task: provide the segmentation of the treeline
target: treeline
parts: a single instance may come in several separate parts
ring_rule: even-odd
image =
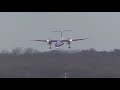
[[[34,54],[32,55],[38,54],[36,55],[41,54],[43,55],[44,53],[45,55],[48,54],[58,53],[64,55],[65,54],[69,54],[67,55],[72,54],[72,55],[75,54],[88,54],[88,53],[92,55],[95,54],[100,54],[98,55],[103,54],[101,55],[105,54],[106,56],[106,54],[119,55],[120,53],[120,49],[116,49],[109,51],[98,51],[93,48],[84,50],[77,50],[79,51],[73,50],[74,51],[70,50],[72,51],[62,50],[54,50],[43,52],[39,52],[41,51],[31,48],[24,48],[26,49],[21,48],[17,47],[19,48],[11,49],[13,50],[9,51],[5,49],[4,49],[0,51],[0,55],[14,55],[15,56],[26,55],[26,54],[30,55]]]
[[[16,48],[9,52],[6,50],[2,50],[0,53],[0,77],[12,77],[12,78],[16,77],[21,78],[30,78],[30,77],[34,78],[38,77],[43,78],[60,78],[64,77],[64,72],[69,73],[69,77],[74,78],[90,77],[94,78],[99,77],[120,77],[120,51],[119,49],[115,49],[111,51],[97,51],[94,49],[93,48],[88,50],[73,51],[55,50],[50,51],[46,52],[40,52],[39,50],[35,50],[31,48],[21,49],[23,48]]]

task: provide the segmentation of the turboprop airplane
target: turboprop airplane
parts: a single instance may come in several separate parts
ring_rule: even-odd
[[[54,44],[57,49],[61,46],[65,44],[66,42],[69,46],[70,49],[71,47],[71,43],[72,41],[76,41],[88,39],[89,38],[77,39],[70,39],[72,38],[68,39],[63,39],[63,32],[66,31],[73,31],[71,30],[61,30],[57,31],[52,31],[55,32],[60,32],[61,34],[61,38],[58,40],[48,40],[50,39],[46,40],[30,40],[33,41],[39,41],[48,43],[49,47],[49,49],[53,48],[50,46],[54,43],[56,44]]]

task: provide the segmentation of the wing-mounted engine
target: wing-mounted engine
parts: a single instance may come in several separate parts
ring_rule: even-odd
[[[50,44],[50,40],[48,38],[47,43]]]
[[[70,37],[68,40],[68,44],[71,44],[72,43],[72,39]]]
[[[69,46],[69,48],[71,48],[71,44],[73,40],[70,38],[69,38],[67,43]]]
[[[51,49],[51,47],[52,43],[50,39],[47,39],[47,43],[50,47],[48,48]]]

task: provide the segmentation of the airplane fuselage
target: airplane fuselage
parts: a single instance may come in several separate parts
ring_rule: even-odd
[[[56,32],[60,32],[61,34],[61,39],[57,40],[31,40],[34,41],[38,41],[47,42],[48,46],[49,44],[49,49],[53,48],[51,46],[53,42],[55,46],[57,49],[61,46],[65,44],[63,43],[67,43],[69,46],[70,49],[72,47],[70,45],[72,41],[84,40],[88,38],[80,39],[63,39],[63,31],[72,31],[70,30],[61,30],[59,31],[53,31]]]
[[[63,40],[57,40],[56,44],[55,42],[55,47],[57,47],[57,48],[65,44],[61,41]]]

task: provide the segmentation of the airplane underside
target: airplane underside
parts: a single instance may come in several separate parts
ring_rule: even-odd
[[[55,46],[57,50],[60,46],[64,45],[64,43],[67,43],[69,45],[68,48],[71,48],[71,46],[70,46],[72,42],[75,41],[84,40],[89,38],[76,39],[70,39],[72,38],[67,39],[63,39],[63,31],[72,31],[70,30],[60,30],[58,31],[52,31],[55,32],[60,32],[61,34],[61,39],[53,40],[48,40],[50,39],[44,40],[30,40],[33,41],[40,41],[45,42],[49,45],[49,49],[52,49],[51,45],[53,44],[51,43],[55,43]]]
[[[59,46],[55,46],[56,48],[57,49],[63,45]],[[52,49],[51,44],[49,48],[50,49]],[[68,48],[71,48],[70,43]]]

